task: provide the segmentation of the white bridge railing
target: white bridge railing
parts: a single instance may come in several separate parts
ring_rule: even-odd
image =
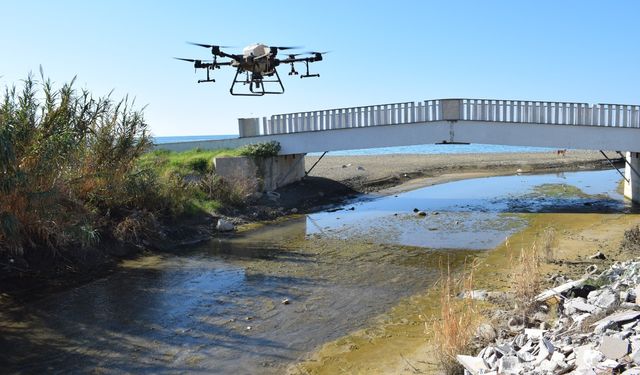
[[[421,102],[410,102],[304,112],[274,115],[269,118],[240,119],[240,137],[293,133],[401,124],[442,121],[473,121],[596,126],[640,128],[640,105],[600,104],[591,105],[582,103],[479,99],[440,99]]]

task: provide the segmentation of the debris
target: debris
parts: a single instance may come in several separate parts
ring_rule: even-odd
[[[479,357],[475,357],[464,355],[457,355],[456,357],[459,363],[472,375],[480,375],[491,369],[489,369],[486,365],[483,359]]]

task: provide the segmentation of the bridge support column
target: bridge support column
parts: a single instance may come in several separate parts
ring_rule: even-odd
[[[626,152],[625,175],[626,179],[624,185],[624,196],[632,201],[636,203],[640,203],[640,153],[634,152]]]
[[[304,158],[305,154],[293,154],[291,155],[281,155],[270,157],[253,158],[251,157],[218,157],[214,158],[214,166],[217,175],[230,181],[242,182],[242,179],[255,182],[255,188],[259,191],[272,191],[284,186],[300,180],[305,176],[305,165]]]

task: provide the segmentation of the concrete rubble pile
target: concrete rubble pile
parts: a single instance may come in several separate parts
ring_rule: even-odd
[[[480,351],[477,356],[458,355],[457,359],[465,367],[465,374],[581,374],[611,374],[640,375],[640,260],[614,264],[599,275],[593,274],[580,280],[566,282],[539,295],[537,299],[541,304],[556,305],[558,313],[555,318],[541,324],[539,328],[526,328],[521,325],[508,334],[504,334]]]

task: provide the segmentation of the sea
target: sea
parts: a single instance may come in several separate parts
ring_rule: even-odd
[[[427,144],[429,145],[389,147],[370,149],[365,149],[342,151],[333,151],[328,154],[332,155],[341,156],[364,155],[405,154],[462,154],[485,153],[510,153],[547,152],[554,151],[554,149],[539,147],[506,146],[502,145],[470,144]],[[199,135],[195,136],[172,136],[154,137],[154,143],[158,144],[180,142],[186,142],[225,139],[237,138],[239,135]]]

